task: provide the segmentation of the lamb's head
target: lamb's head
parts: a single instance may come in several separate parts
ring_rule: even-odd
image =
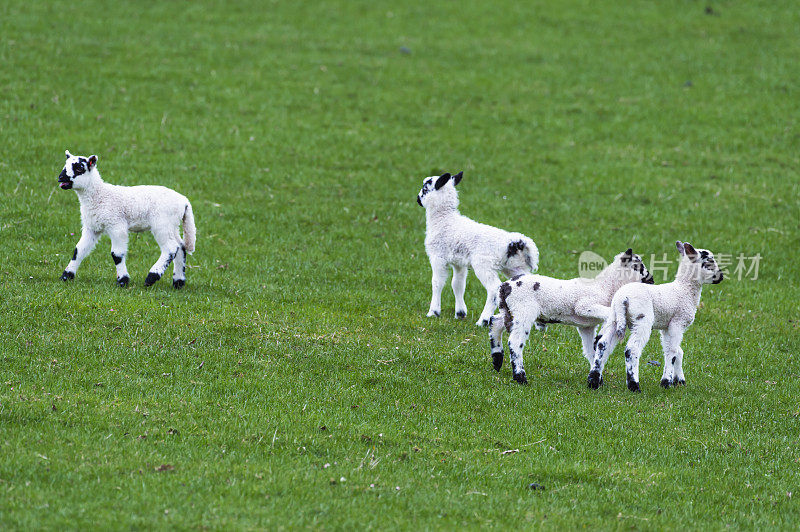
[[[97,159],[96,155],[85,157],[73,155],[68,151],[65,151],[66,161],[64,167],[58,177],[59,186],[63,189],[82,189],[95,179]]]
[[[695,249],[690,243],[686,242],[677,241],[676,246],[682,257],[679,269],[678,275],[700,282],[702,284],[718,284],[723,280],[724,276],[713,255],[709,250],[703,249]]]
[[[417,201],[419,205],[427,209],[438,209],[444,207],[448,207],[454,209],[458,207],[458,195],[455,187],[461,180],[464,172],[460,172],[452,177],[450,173],[445,173],[440,176],[434,176],[428,177],[423,181],[423,185],[417,197]]]
[[[614,272],[617,278],[623,281],[623,283],[640,282],[647,284],[654,284],[654,280],[652,275],[646,267],[640,256],[634,253],[631,247],[614,257],[614,261],[609,265],[608,269]]]

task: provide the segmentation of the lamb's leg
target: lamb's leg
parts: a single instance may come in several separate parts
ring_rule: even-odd
[[[116,270],[116,276],[117,282],[120,287],[126,287],[130,280],[126,265],[126,260],[128,245],[128,241],[129,235],[126,227],[120,227],[107,231],[111,240],[111,254]]]
[[[60,278],[63,282],[73,279],[81,262],[92,250],[101,236],[101,233],[92,231],[83,226],[81,237],[77,243],[71,259]]]
[[[435,258],[431,258],[432,278],[432,297],[427,317],[436,317],[440,316],[441,310],[441,293],[448,277],[447,264],[443,261]]]
[[[499,287],[501,283],[500,279],[496,271],[487,265],[479,264],[473,264],[474,271],[479,280],[487,291],[486,303],[476,324],[478,326],[485,327],[489,325],[489,320],[492,316],[497,308],[497,296]]]
[[[590,388],[596,389],[603,383],[602,373],[609,357],[619,340],[615,332],[615,325],[613,320],[608,320],[603,325],[600,332],[600,336],[596,343],[594,359],[592,363],[592,368],[587,379],[587,383]]]
[[[173,265],[173,287],[176,289],[181,289],[185,284],[185,274],[187,258],[186,255],[186,251],[184,245],[180,245],[178,252],[175,257]]]
[[[180,242],[176,241],[171,238],[157,234],[153,234],[162,251],[156,263],[151,268],[146,278],[144,285],[146,287],[150,286],[160,279],[177,254],[180,248]]]
[[[681,385],[685,384],[685,380],[682,368],[683,351],[680,346],[684,331],[682,327],[676,326],[670,326],[667,330],[661,331],[662,344],[664,356],[664,370],[662,376],[661,385],[666,388],[672,385]]]
[[[639,362],[642,351],[649,340],[652,329],[652,320],[643,319],[637,321],[631,328],[631,333],[625,350],[626,372],[626,382],[629,390],[635,392],[640,392],[639,377]]]
[[[467,267],[453,265],[453,270],[452,287],[455,298],[455,317],[459,319],[465,318],[467,314],[467,308],[464,300],[464,296],[466,284],[468,269]]]
[[[530,323],[524,323],[514,319],[508,341],[509,346],[510,358],[514,380],[521,384],[528,384],[523,361],[523,350],[530,333]]]
[[[597,327],[576,327],[582,340],[584,356],[589,364],[591,369],[595,354],[594,345],[595,331]]]
[[[505,331],[504,318],[504,313],[493,316],[490,320],[490,332],[489,336],[490,342],[490,351],[492,358],[492,363],[495,370],[499,372],[503,364],[504,354],[502,340],[504,329]]]

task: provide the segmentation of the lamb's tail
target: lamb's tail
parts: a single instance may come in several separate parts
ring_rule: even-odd
[[[187,202],[183,218],[183,228],[184,246],[187,253],[191,254],[195,251],[196,235],[196,228],[191,204]]]
[[[517,273],[524,272],[536,272],[538,268],[539,256],[538,248],[530,238],[520,235],[520,238],[512,241],[508,244],[506,252],[506,258],[507,270]]]
[[[508,332],[511,332],[513,320],[513,316],[507,302],[507,296],[513,291],[509,282],[503,282],[499,288],[499,304],[498,306],[503,319],[503,325]]]
[[[615,298],[612,301],[613,330],[619,340],[623,340],[627,324],[627,318],[629,303],[628,297],[620,300]]]

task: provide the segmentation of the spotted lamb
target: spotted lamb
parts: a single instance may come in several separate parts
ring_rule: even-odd
[[[664,366],[661,385],[666,388],[672,385],[685,385],[685,379],[682,367],[683,351],[680,346],[685,331],[693,322],[700,299],[703,284],[717,284],[723,280],[723,274],[710,251],[703,249],[696,250],[691,244],[677,241],[676,245],[682,258],[674,282],[652,286],[631,285],[623,287],[614,295],[611,305],[612,312],[603,324],[597,344],[594,361],[587,381],[589,387],[597,389],[602,381],[602,372],[609,356],[618,342],[624,338],[626,327],[632,330],[625,350],[626,370],[626,382],[629,390],[639,393],[639,358],[654,328],[660,330],[664,357]]]
[[[179,289],[185,285],[186,254],[194,252],[196,233],[191,204],[187,198],[171,189],[161,186],[120,186],[104,183],[97,168],[97,155],[86,157],[76,156],[66,151],[66,163],[58,178],[61,189],[74,189],[79,198],[82,224],[82,235],[60,280],[67,281],[73,279],[81,262],[92,250],[104,232],[111,238],[111,254],[116,267],[118,286],[126,287],[130,279],[125,262],[128,244],[129,231],[136,232],[151,231],[161,250],[161,255],[148,274],[143,285],[150,286],[159,280],[174,258],[173,287]],[[184,239],[180,237],[179,228],[182,221],[184,228]]]
[[[468,268],[472,267],[477,277],[487,291],[485,305],[476,325],[486,327],[497,306],[497,290],[501,283],[499,276],[500,271],[507,277],[536,271],[538,264],[538,249],[531,239],[520,233],[512,233],[474,221],[460,214],[458,207],[459,202],[456,187],[463,177],[463,171],[453,176],[449,173],[426,178],[417,197],[417,203],[426,209],[426,230],[425,247],[432,267],[432,297],[427,317],[439,316],[441,311],[441,293],[448,276],[448,266],[453,268],[452,286],[456,302],[454,315],[458,318],[466,318],[467,310],[464,298]]]
[[[538,275],[524,275],[515,277],[499,286],[500,313],[492,317],[490,328],[490,344],[493,366],[498,371],[502,368],[504,356],[502,340],[503,331],[510,331],[508,342],[514,380],[522,384],[527,384],[526,374],[523,363],[523,350],[533,326],[541,328],[550,323],[559,323],[576,327],[582,340],[584,355],[590,364],[594,361],[593,343],[595,330],[610,314],[610,303],[615,292],[623,285],[635,282],[652,283],[653,279],[640,258],[630,248],[619,255],[593,279],[579,278],[564,280]]]

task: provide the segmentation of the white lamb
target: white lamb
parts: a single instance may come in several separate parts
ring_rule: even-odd
[[[593,341],[596,327],[610,315],[610,303],[615,292],[623,285],[635,282],[652,283],[653,279],[640,258],[630,248],[619,255],[593,279],[579,278],[564,280],[538,275],[524,275],[515,277],[499,286],[499,302],[500,312],[491,319],[490,344],[493,366],[498,372],[502,367],[504,356],[502,340],[503,330],[509,331],[508,343],[514,381],[527,385],[526,374],[523,363],[523,350],[533,326],[541,328],[550,323],[560,323],[576,327],[582,340],[584,355],[590,364],[594,361]]]
[[[587,382],[589,387],[597,389],[602,381],[602,372],[609,356],[618,342],[624,338],[626,328],[631,328],[631,334],[625,350],[626,368],[626,382],[629,390],[639,393],[639,358],[650,337],[653,328],[660,330],[664,355],[664,368],[661,383],[663,387],[686,384],[682,367],[683,351],[680,346],[685,330],[692,324],[701,295],[702,284],[719,284],[723,279],[723,274],[710,251],[703,249],[695,250],[691,244],[677,241],[676,245],[682,257],[675,280],[670,283],[652,286],[630,285],[622,287],[614,296],[611,305],[612,313],[602,326],[594,360]]]
[[[432,297],[427,317],[439,316],[441,311],[441,293],[448,276],[448,266],[453,268],[452,286],[456,301],[455,315],[458,319],[466,317],[467,309],[464,299],[468,267],[472,267],[477,277],[487,291],[486,303],[476,325],[486,327],[497,306],[497,290],[501,282],[497,273],[501,272],[508,277],[535,271],[538,265],[538,249],[531,239],[520,233],[512,233],[476,222],[460,214],[458,210],[458,194],[455,188],[462,178],[463,171],[453,176],[449,173],[426,178],[417,197],[417,202],[426,209],[426,230],[425,247],[432,267]]]
[[[66,151],[66,163],[58,178],[61,189],[74,189],[79,198],[82,223],[82,234],[71,259],[61,277],[63,281],[74,279],[78,266],[91,251],[104,232],[111,238],[111,254],[116,267],[118,286],[126,287],[130,279],[125,263],[129,231],[136,232],[151,231],[161,250],[161,255],[148,274],[144,285],[149,286],[159,280],[174,258],[173,287],[180,290],[185,284],[186,253],[191,254],[195,248],[196,232],[191,204],[186,197],[168,188],[161,186],[120,186],[104,183],[97,169],[97,156],[83,157],[73,155]],[[184,226],[184,239],[180,237],[179,228],[182,221]]]

